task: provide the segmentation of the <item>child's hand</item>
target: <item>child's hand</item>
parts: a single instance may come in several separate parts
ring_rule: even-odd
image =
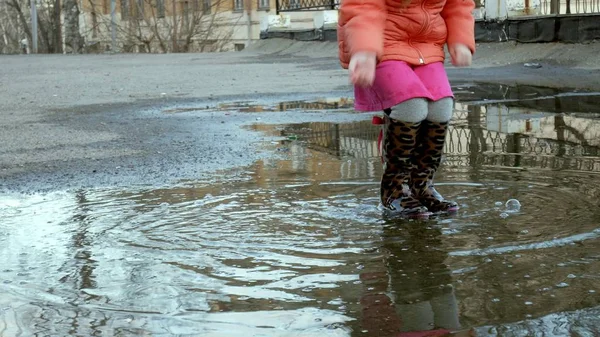
[[[368,87],[372,85],[374,81],[375,77],[376,61],[376,54],[371,52],[358,52],[352,55],[349,65],[349,73],[351,82],[357,86]]]
[[[456,44],[449,46],[449,52],[451,56],[453,66],[462,67],[470,66],[472,61],[472,54],[470,49],[466,45],[460,44]]]

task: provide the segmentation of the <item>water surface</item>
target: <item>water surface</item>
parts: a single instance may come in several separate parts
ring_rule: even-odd
[[[368,120],[351,123],[256,124],[248,127],[275,138],[260,145],[277,152],[276,156],[235,171],[222,171],[212,181],[188,181],[176,186],[157,188],[86,190],[38,195],[3,195],[0,200],[0,336],[397,336],[402,332],[443,328],[459,332],[472,329],[480,336],[590,336],[599,334],[600,229],[598,222],[600,119],[579,109],[556,111],[539,104],[517,104],[500,94],[493,103],[456,104],[456,115],[448,136],[445,162],[436,179],[440,193],[459,202],[461,209],[457,215],[420,221],[385,218],[377,209],[378,181],[382,170],[376,147],[377,129]],[[465,85],[456,89],[466,102],[476,87]],[[518,199],[523,207],[517,212],[505,209],[507,199]],[[528,96],[547,102],[547,93]],[[265,111],[284,111],[275,104]]]

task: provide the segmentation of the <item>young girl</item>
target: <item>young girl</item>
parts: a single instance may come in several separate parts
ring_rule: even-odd
[[[473,9],[475,5],[473,0],[342,0],[339,15],[338,35],[340,60],[343,67],[348,70],[355,89],[355,108],[359,111],[384,111],[383,124],[382,158],[384,163],[384,171],[381,183],[381,203],[385,209],[408,215],[414,215],[456,211],[459,207],[455,202],[444,200],[433,187],[433,177],[439,167],[449,122],[453,111],[453,95],[443,63],[445,56],[444,46],[447,46],[454,66],[469,66],[475,49]]]

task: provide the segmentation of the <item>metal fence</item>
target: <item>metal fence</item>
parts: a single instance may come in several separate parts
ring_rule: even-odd
[[[456,167],[489,165],[511,167],[530,167],[550,169],[566,169],[583,171],[600,172],[600,147],[588,145],[584,142],[575,142],[545,138],[538,138],[520,134],[509,134],[488,130],[479,125],[460,126],[450,126],[445,149],[446,165]],[[337,124],[322,122],[317,122],[291,126],[282,131],[284,136],[293,136],[304,142],[307,147],[316,151],[325,152],[337,157],[378,158],[377,137],[380,128],[372,125],[369,121],[346,124]],[[557,133],[562,132],[559,125]]]
[[[600,14],[600,0],[539,0],[539,2],[532,0],[523,0],[524,14],[529,15],[550,15],[571,14],[575,15],[582,14]],[[276,5],[277,13],[283,12],[304,11],[327,10],[334,10],[339,8],[341,0],[277,0]],[[484,0],[476,0],[476,7],[480,8],[484,7]]]
[[[276,0],[276,7],[277,13],[283,12],[302,11],[329,10],[333,10],[338,9],[341,0]]]
[[[591,14],[600,13],[600,0],[540,0],[540,14],[543,15],[566,14]],[[530,0],[524,0],[527,8]]]

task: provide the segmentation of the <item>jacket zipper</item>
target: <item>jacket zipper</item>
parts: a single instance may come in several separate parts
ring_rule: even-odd
[[[417,51],[419,55],[419,60],[421,65],[424,65],[425,63],[424,58],[419,49],[415,48]]]
[[[419,62],[421,65],[425,64],[425,61],[423,56],[420,50],[416,47],[412,45],[412,41],[410,40],[409,39],[408,43],[410,47],[411,47],[418,53],[419,57]]]
[[[421,28],[421,29],[417,35],[417,36],[422,34],[426,32],[428,30],[429,26],[429,18],[425,9],[425,4],[427,0],[422,0],[421,5],[421,10],[423,11],[424,23]],[[420,50],[412,45],[412,44],[409,40],[409,44],[416,50],[419,55],[419,60],[420,64],[424,64],[425,62],[424,58]]]

